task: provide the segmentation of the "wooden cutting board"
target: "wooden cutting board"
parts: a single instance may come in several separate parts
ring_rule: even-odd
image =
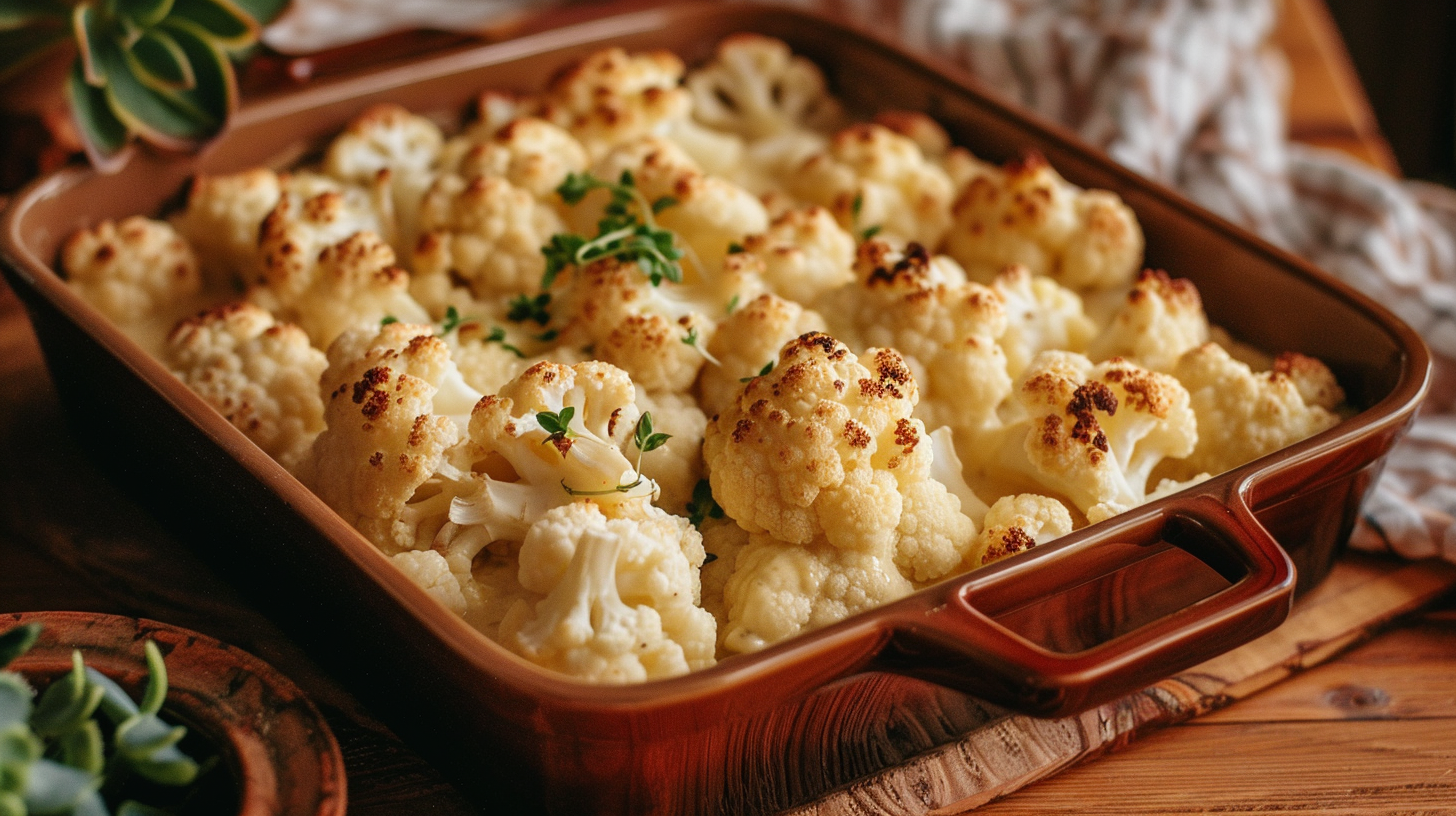
[[[1297,604],[1289,620],[1275,631],[1239,649],[1195,667],[1133,695],[1070,718],[1046,720],[1011,714],[987,723],[953,741],[790,812],[793,816],[955,814],[968,811],[1087,759],[1107,753],[1151,731],[1219,709],[1330,658],[1370,636],[1397,617],[1420,608],[1456,585],[1456,567],[1443,562],[1406,563],[1350,554],[1341,560],[1324,583]]]

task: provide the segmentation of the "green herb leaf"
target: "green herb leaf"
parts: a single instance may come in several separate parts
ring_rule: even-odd
[[[550,342],[555,340],[560,335],[557,329],[551,329],[538,335],[534,335],[534,339],[540,342]]]
[[[447,308],[445,317],[441,323],[438,334],[442,335],[446,335],[456,330],[464,321],[458,310],[454,305]]]
[[[543,292],[534,296],[522,294],[510,299],[507,319],[512,322],[522,322],[533,321],[543,327],[551,321],[551,315],[549,309],[552,297],[549,293]]]
[[[633,444],[642,453],[650,452],[662,446],[671,438],[671,434],[661,433],[654,433],[652,420],[650,412],[643,412],[634,429]]]
[[[860,240],[861,242],[869,240],[881,232],[883,228],[881,225],[874,225],[863,230],[860,234]]]
[[[776,361],[771,360],[766,363],[757,375],[741,378],[740,379],[740,383],[746,383],[751,381],[757,377],[765,376],[773,370]]]
[[[28,651],[38,638],[42,628],[40,624],[34,622],[13,627],[0,636],[0,670],[14,660]]]
[[[380,328],[400,322],[396,316],[391,315],[387,315],[380,320]]]
[[[680,202],[675,197],[669,196],[663,196],[652,202],[651,207],[653,214],[657,214],[670,207],[677,205]]]
[[[607,257],[636,262],[655,286],[665,280],[680,282],[682,277],[681,267],[676,263],[682,256],[672,232],[658,227],[652,217],[657,210],[677,203],[669,196],[650,205],[636,188],[630,171],[624,171],[616,185],[602,181],[586,173],[571,173],[556,190],[569,205],[579,203],[590,190],[602,188],[611,191],[611,199],[604,209],[604,216],[598,223],[598,235],[590,240],[578,235],[556,234],[542,250],[547,262],[541,288],[548,288],[562,269],[568,266],[582,266]]]
[[[695,526],[700,528],[703,522],[708,518],[719,519],[724,517],[724,512],[712,496],[711,485],[707,479],[701,479],[694,488],[691,500],[687,503],[686,508],[690,522]]]
[[[857,220],[861,213],[864,201],[862,192],[857,192],[851,204],[851,214],[853,219]]]
[[[518,347],[506,342],[506,332],[504,328],[497,326],[492,328],[490,332],[483,342],[488,343],[496,342],[505,350],[512,353],[519,358],[523,358],[526,356]]]
[[[735,294],[728,302],[725,308],[725,313],[731,315],[738,308],[740,300],[740,295]]]
[[[586,239],[579,235],[559,233],[552,236],[549,243],[540,250],[546,261],[546,267],[541,283],[541,289],[550,289],[557,275],[564,269],[576,264],[578,254],[586,243]]]
[[[745,248],[741,243],[733,242],[728,245],[728,254],[740,254],[746,252]]]
[[[537,423],[549,433],[543,444],[553,444],[564,458],[569,450],[573,440],[576,436],[569,426],[574,413],[574,406],[565,406],[558,412],[541,411],[536,414]]]

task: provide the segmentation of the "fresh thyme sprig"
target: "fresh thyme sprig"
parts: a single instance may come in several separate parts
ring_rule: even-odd
[[[613,487],[602,490],[581,490],[570,487],[561,479],[561,486],[572,497],[583,496],[588,497],[610,495],[617,493],[627,493],[640,486],[644,479],[641,472],[642,456],[662,446],[672,438],[670,434],[655,432],[650,412],[643,412],[634,427],[633,442],[639,453],[634,464],[634,480],[628,483],[620,483]],[[572,409],[568,407],[561,411],[569,420]],[[542,415],[538,413],[538,422]]]
[[[724,517],[724,511],[713,497],[708,479],[701,479],[695,486],[690,500],[686,506],[689,520],[696,527],[701,528],[703,522],[708,519],[719,519]]]
[[[709,362],[717,366],[721,366],[721,362],[708,351],[703,344],[701,336],[697,327],[689,327],[686,334],[681,340],[682,343],[691,347],[695,350]]]
[[[510,300],[507,316],[507,320],[518,323],[533,322],[540,326],[545,326],[551,321],[551,314],[549,310],[552,298],[551,293],[543,292],[534,296],[527,294],[520,294]]]
[[[542,444],[552,444],[565,458],[577,434],[568,426],[574,414],[574,406],[565,406],[558,412],[541,411],[536,414],[536,418],[539,425],[548,432],[548,436]]]
[[[883,228],[882,225],[873,225],[862,229],[858,226],[863,204],[863,193],[857,193],[851,205],[852,222],[854,226],[854,231],[861,243],[868,240],[881,232]]]
[[[740,378],[740,383],[747,383],[758,377],[765,376],[773,370],[776,361],[770,360],[760,370],[757,375]]]
[[[657,225],[654,215],[678,202],[673,197],[665,197],[649,202],[637,187],[630,171],[624,171],[616,183],[601,180],[588,173],[570,173],[556,190],[570,206],[578,203],[593,189],[607,189],[612,196],[598,225],[598,235],[590,239],[578,234],[558,233],[541,250],[547,262],[541,285],[542,290],[549,289],[559,273],[569,266],[583,266],[601,258],[615,257],[625,261],[635,261],[656,287],[664,280],[682,282],[682,269],[678,262],[684,255],[677,247],[673,233]]]

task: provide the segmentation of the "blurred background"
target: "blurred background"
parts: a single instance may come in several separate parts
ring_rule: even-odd
[[[1445,0],[1326,0],[1346,45],[1380,127],[1391,146],[1405,176],[1456,185],[1456,4]]]

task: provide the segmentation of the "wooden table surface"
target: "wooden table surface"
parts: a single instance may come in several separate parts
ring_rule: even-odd
[[[1285,813],[1456,813],[1456,599],[1448,595],[1336,658],[1220,711],[1139,739],[1116,753],[1071,768],[976,811],[984,814]],[[0,297],[0,520],[0,612],[52,609],[90,610],[156,618],[212,635],[259,655],[293,679],[319,704],[345,751],[352,814],[464,814],[477,812],[431,767],[372,718],[344,689],[343,678],[331,678],[190,553],[189,543],[172,534],[109,481],[66,426],[25,316],[8,290]],[[1303,140],[1344,149],[1380,167],[1395,168],[1319,0],[1289,0],[1279,38],[1290,56],[1297,90],[1291,111],[1293,134]]]

